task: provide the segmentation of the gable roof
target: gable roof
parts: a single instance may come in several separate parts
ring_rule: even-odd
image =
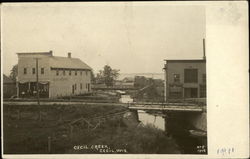
[[[85,63],[79,59],[77,58],[65,57],[53,56],[53,52],[51,51],[47,52],[29,52],[17,53],[17,55],[22,55],[22,56],[26,55],[31,56],[45,56],[49,57],[50,62],[50,66],[53,70],[53,68],[58,69],[75,69],[88,70],[92,70],[92,68]]]
[[[173,63],[177,62],[186,63],[201,62],[206,62],[206,59],[170,59],[166,60],[163,60],[169,63],[173,62]]]
[[[76,58],[61,57],[55,56],[51,56],[50,59],[50,66],[53,68],[58,68],[75,69],[81,69],[92,70],[92,68],[82,61],[80,59]]]
[[[3,83],[15,83],[12,79],[7,76],[3,74]]]

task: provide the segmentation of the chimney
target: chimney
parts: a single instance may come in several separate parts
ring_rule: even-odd
[[[68,58],[71,58],[71,52],[68,52]]]
[[[205,44],[205,39],[203,39],[203,59],[205,60],[206,59],[206,55]]]
[[[53,51],[51,49],[49,52],[50,55],[48,56],[52,56],[53,55]]]

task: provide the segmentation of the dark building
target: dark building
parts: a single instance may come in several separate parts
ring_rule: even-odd
[[[15,95],[16,95],[16,85],[15,81],[14,81],[10,78],[3,74],[3,98],[9,98]]]
[[[165,68],[165,99],[172,98],[202,98],[206,97],[206,60],[204,59],[198,59],[194,60],[164,60],[166,61]]]
[[[206,98],[206,67],[205,46],[205,40],[203,40],[203,44],[204,48],[203,52],[204,54],[202,59],[189,59],[165,60],[165,64],[164,68],[165,74],[165,80],[164,85],[165,83],[164,91],[165,89],[164,95],[165,101],[170,98]]]

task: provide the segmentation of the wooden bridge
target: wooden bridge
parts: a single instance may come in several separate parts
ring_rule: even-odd
[[[122,106],[127,107],[131,110],[146,110],[165,111],[169,111],[188,112],[202,112],[206,111],[206,107],[205,105],[201,106],[197,104],[185,103],[150,103],[152,102],[140,103],[136,102],[132,103],[102,103],[104,102],[99,103],[82,101],[56,101],[50,100],[52,101],[41,101],[40,105],[56,105],[54,104],[63,105],[93,105],[112,106]],[[34,101],[4,101],[4,104],[7,105],[35,105],[38,103]]]
[[[190,112],[202,112],[206,110],[206,106],[201,106],[189,103],[130,103],[128,107],[129,109],[134,110],[152,110],[169,111],[173,111]]]

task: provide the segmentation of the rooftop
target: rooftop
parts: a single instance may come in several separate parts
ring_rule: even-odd
[[[50,67],[53,68],[71,69],[79,69],[92,70],[90,66],[89,66],[81,60],[78,58],[73,58],[71,57],[71,53],[68,53],[68,57],[65,57],[53,56],[53,52],[51,51],[47,52],[28,52],[16,53],[19,55],[42,55],[49,56],[50,60]]]
[[[91,70],[91,67],[89,66],[85,63],[79,59],[77,58],[60,57],[56,56],[52,56],[51,58],[50,56],[51,62],[51,67],[54,68],[61,68],[78,69],[84,69]]]
[[[206,59],[166,59],[163,61],[170,62],[206,62]]]
[[[50,51],[48,52],[21,52],[16,54],[21,55],[45,55],[52,56],[53,54],[52,53],[54,52]]]

